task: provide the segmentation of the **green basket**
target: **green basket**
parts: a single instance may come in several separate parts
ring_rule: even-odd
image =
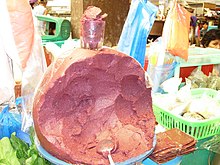
[[[157,122],[161,125],[168,129],[177,128],[192,136],[193,137],[198,140],[202,139],[218,134],[220,134],[220,117],[218,117],[201,121],[191,121],[186,119],[181,116],[178,116],[173,114],[167,110],[162,109],[159,105],[157,105],[153,104],[153,109],[156,119]],[[214,97],[219,93],[215,90],[210,89],[206,88],[199,88],[197,89],[193,89],[191,90],[192,94],[192,96],[196,98],[200,97],[204,94],[211,96],[209,97]]]

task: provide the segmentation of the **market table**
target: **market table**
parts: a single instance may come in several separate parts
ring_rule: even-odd
[[[210,48],[192,47],[188,50],[189,53],[188,60],[186,61],[182,59],[178,58],[179,65],[175,68],[174,77],[180,77],[184,78],[189,76],[193,70],[197,67],[199,67],[204,73],[208,75],[209,72],[212,71],[213,65],[218,64],[220,64],[220,60],[219,56],[220,54],[220,50],[218,49]]]

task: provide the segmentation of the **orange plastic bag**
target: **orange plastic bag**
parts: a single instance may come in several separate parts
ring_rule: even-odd
[[[172,55],[181,57],[182,58],[186,60],[188,59],[189,36],[190,24],[190,18],[191,14],[179,4],[175,1],[173,6],[170,10],[167,16],[164,26],[162,36],[165,46],[166,50],[170,52]]]

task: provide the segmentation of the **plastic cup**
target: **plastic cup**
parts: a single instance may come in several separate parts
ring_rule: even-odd
[[[80,38],[81,44],[81,48],[89,49],[93,50],[97,50],[101,48],[102,48],[104,39],[105,23],[105,21],[99,19],[97,20],[84,20],[82,21],[81,30],[81,34]]]

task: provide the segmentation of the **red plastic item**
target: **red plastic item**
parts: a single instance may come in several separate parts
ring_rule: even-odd
[[[145,59],[144,68],[145,71],[147,71],[148,63],[148,59]]]
[[[186,79],[189,75],[190,77],[191,72],[196,68],[198,67],[196,66],[192,66],[190,67],[184,67],[180,68],[180,77],[183,78],[184,83],[185,81],[185,77]],[[202,70],[204,74],[208,76],[211,71],[212,73],[213,67],[213,65],[206,65],[202,66],[201,70]]]

